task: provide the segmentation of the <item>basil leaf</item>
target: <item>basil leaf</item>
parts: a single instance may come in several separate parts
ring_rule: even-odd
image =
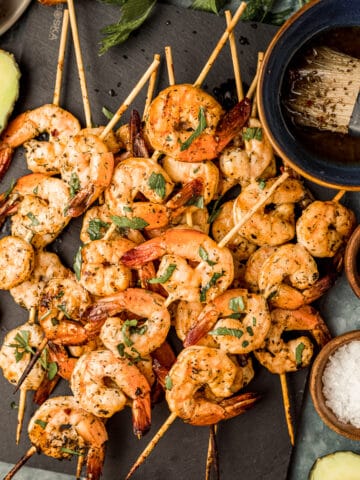
[[[211,266],[216,265],[216,262],[210,260],[209,257],[208,253],[201,245],[199,248],[199,254],[200,258],[204,261],[209,265]]]
[[[87,232],[89,235],[91,241],[102,239],[106,232],[110,226],[110,223],[102,221],[102,220],[98,218],[94,218],[90,220],[88,225]]]
[[[302,357],[303,351],[305,347],[304,342],[303,344],[302,342],[298,344],[295,350],[295,358],[296,366],[299,367],[301,366],[302,362]]]
[[[66,453],[73,455],[80,456],[82,456],[85,455],[81,452],[70,449],[66,447],[61,447],[61,452]]]
[[[66,309],[66,305],[64,304],[58,304],[57,307],[57,309],[61,311],[67,319],[71,319],[71,317],[67,311]]]
[[[186,206],[196,206],[196,207],[201,209],[204,208],[205,203],[204,202],[204,197],[201,195],[197,195],[199,196],[194,196],[187,201],[189,202],[186,202]]]
[[[56,362],[50,362],[48,365],[47,372],[48,370],[48,378],[49,380],[53,380],[57,374],[58,372],[58,367]]]
[[[156,192],[156,193],[161,199],[165,198],[166,192],[166,182],[164,176],[160,173],[155,173],[153,171],[148,181],[148,185],[152,190]]]
[[[39,419],[38,419],[34,421],[34,423],[39,425],[41,428],[45,429],[47,425],[48,422],[43,421]]]
[[[112,112],[104,106],[102,108],[102,112],[105,117],[109,120],[113,119],[114,113]]]
[[[77,280],[79,281],[81,277],[82,258],[82,253],[81,255],[82,247],[83,246],[80,246],[75,256],[74,261],[73,267],[76,277]]]
[[[170,376],[168,374],[165,378],[165,386],[166,390],[171,390],[173,386],[172,380]]]
[[[181,143],[180,151],[183,151],[189,148],[193,141],[200,136],[200,134],[204,131],[207,126],[204,107],[200,106],[198,116],[198,122],[199,122],[197,127],[195,130],[185,142]]]
[[[264,179],[259,179],[257,180],[259,187],[259,189],[263,190],[266,186],[266,180]]]
[[[153,278],[149,280],[148,279],[148,283],[153,284],[158,284],[158,283],[162,284],[169,280],[173,273],[176,268],[176,265],[174,264],[170,264],[167,268],[163,275],[162,275],[159,277]]]
[[[211,12],[217,14],[219,13],[219,9],[220,9],[225,5],[226,1],[222,0],[194,0],[191,6],[192,10],[193,9],[205,11]]]
[[[248,141],[254,139],[260,141],[262,140],[263,136],[263,132],[261,127],[249,127],[245,129],[242,134],[242,137],[244,141]]]
[[[244,311],[245,307],[244,301],[241,295],[237,297],[231,298],[229,302],[229,307],[232,311],[237,312],[239,312]]]
[[[16,180],[14,179],[12,179],[10,185],[6,191],[4,193],[4,199],[6,200],[9,196],[12,191],[13,190],[16,183]]]
[[[36,216],[31,212],[29,212],[25,215],[31,220],[31,226],[38,226],[40,223]]]
[[[208,284],[201,288],[200,293],[200,302],[205,302],[206,300],[206,294],[209,289],[216,284],[217,280],[223,276],[224,276],[224,271],[220,272],[215,272],[208,283]]]
[[[70,197],[73,198],[79,191],[81,187],[80,181],[78,175],[77,176],[76,172],[72,172],[70,178],[69,184],[70,190]]]
[[[208,332],[211,335],[217,335],[221,336],[222,335],[226,335],[233,336],[237,338],[241,338],[244,332],[240,329],[229,328],[225,327],[220,327]]]
[[[132,218],[116,216],[114,215],[115,216],[111,216],[111,219],[115,225],[121,228],[128,228],[136,230],[139,230],[144,228],[149,225],[145,220],[139,217],[134,217]]]

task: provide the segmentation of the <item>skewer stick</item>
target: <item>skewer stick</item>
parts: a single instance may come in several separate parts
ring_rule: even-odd
[[[38,360],[47,344],[48,340],[45,336],[37,349],[36,353],[33,356],[24,370],[17,384],[13,393],[15,394],[21,386],[26,378],[29,374],[34,366],[37,360]]]
[[[235,226],[228,233],[217,245],[221,248],[226,246],[226,245],[246,222],[250,219],[255,212],[264,205],[274,192],[289,176],[289,172],[284,172],[274,183],[269,189],[259,200]]]
[[[209,441],[208,447],[206,467],[205,476],[205,480],[210,480],[211,470],[214,465],[215,476],[216,480],[220,480],[219,479],[218,452],[216,442],[216,436],[218,424],[209,426],[210,430]]]
[[[26,399],[27,389],[23,387],[20,391],[20,395],[18,413],[17,423],[16,438],[16,443],[18,446],[20,438],[22,429],[22,428],[24,416],[26,404]]]
[[[29,448],[29,449],[14,466],[9,473],[5,476],[3,480],[11,480],[14,476],[27,461],[35,454],[37,450],[35,446],[33,446]]]
[[[147,94],[145,102],[145,105],[142,119],[144,120],[147,114],[150,105],[154,94],[157,77],[158,69],[158,65],[155,70],[152,73],[150,77]],[[157,60],[160,64],[160,57],[159,53],[154,55],[154,60]]]
[[[290,405],[286,374],[282,373],[283,374],[279,374],[281,385],[283,402],[286,421],[289,435],[291,444],[293,447],[295,442],[294,437],[294,432],[292,419]]]
[[[258,81],[261,69],[264,56],[263,52],[259,52],[258,55],[257,68],[256,72],[257,82],[258,84]],[[256,118],[257,116],[257,98],[254,91],[254,98],[252,106],[251,114],[251,118]],[[256,83],[255,90],[256,91],[257,89],[257,85]]]
[[[77,65],[84,107],[85,119],[86,126],[89,128],[92,127],[91,117],[91,113],[88,95],[85,74],[82,57],[79,38],[78,30],[77,26],[75,9],[73,0],[68,0],[68,4],[72,34]]]
[[[197,79],[196,80],[193,85],[197,87],[200,87],[213,64],[220,52],[223,47],[227,41],[231,32],[232,32],[239,20],[246,8],[246,2],[242,2],[235,13],[235,14],[230,23],[223,34],[210,56]]]
[[[175,83],[174,66],[173,64],[172,51],[170,46],[165,46],[165,53],[167,68],[169,84],[172,87]]]
[[[35,307],[31,307],[29,314],[28,322],[26,323],[33,324],[35,323],[36,312],[36,308]]]
[[[63,15],[62,29],[61,31],[60,44],[58,57],[56,77],[55,84],[53,99],[53,104],[59,106],[60,100],[60,92],[61,88],[63,71],[64,63],[65,51],[67,38],[69,21],[69,13],[68,9],[65,9]]]
[[[258,55],[258,59],[256,73],[250,86],[248,91],[246,95],[247,98],[251,99],[254,94],[256,90],[257,85],[260,71],[260,68],[262,64],[264,55],[263,52],[259,52]]]
[[[144,450],[133,465],[125,478],[127,480],[131,477],[136,470],[146,459],[150,454],[157,444],[158,442],[168,429],[175,420],[176,420],[177,416],[175,413],[171,413],[152,439]]]
[[[115,231],[116,230],[116,226],[115,223],[111,223],[110,227],[109,228],[103,238],[103,240],[109,240],[112,235]]]
[[[81,476],[82,468],[84,463],[85,457],[84,455],[80,455],[78,458],[77,464],[76,475],[76,480],[81,480]]]
[[[334,197],[332,201],[335,202],[339,202],[340,200],[346,192],[346,190],[340,190]]]
[[[237,51],[236,43],[235,38],[233,30],[229,36],[229,41],[232,60],[235,80],[237,95],[239,103],[244,97],[243,87],[242,84],[240,66]],[[228,28],[232,18],[230,10],[225,10],[225,16]]]
[[[159,58],[155,58],[152,63],[147,70],[143,75],[137,84],[119,108],[105,128],[99,137],[102,139],[106,137],[106,136],[116,124],[140,91],[150,77],[153,72],[157,69],[160,62]]]

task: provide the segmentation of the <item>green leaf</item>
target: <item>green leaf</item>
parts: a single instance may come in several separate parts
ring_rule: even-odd
[[[204,198],[202,195],[198,195],[192,197],[187,201],[186,206],[196,206],[196,207],[201,209],[204,208]]]
[[[203,132],[207,125],[206,120],[204,107],[200,106],[198,116],[198,122],[199,122],[197,127],[187,140],[185,142],[181,143],[180,151],[183,151],[189,148],[193,141],[200,136],[201,133]]]
[[[47,425],[48,422],[43,421],[39,419],[38,419],[34,421],[34,423],[39,425],[41,428],[45,429]]]
[[[207,292],[211,287],[215,285],[218,279],[220,278],[224,275],[224,271],[220,272],[215,272],[208,283],[208,284],[201,288],[200,293],[200,302],[205,302],[206,300],[206,296]]]
[[[224,196],[221,196],[215,201],[212,207],[208,221],[209,224],[213,223],[213,222],[219,215],[222,209],[222,206],[219,205],[223,202]]]
[[[232,311],[236,312],[240,312],[244,311],[245,307],[244,301],[242,296],[238,296],[238,297],[231,298],[229,302],[229,307]]]
[[[66,308],[66,304],[62,303],[57,305],[57,309],[61,311],[67,319],[71,319],[71,317],[67,311]]]
[[[269,13],[273,6],[275,0],[247,0],[247,7],[241,18],[242,21],[250,21],[264,22],[265,18]]]
[[[79,281],[81,277],[82,256],[81,252],[82,250],[82,246],[80,246],[75,256],[74,261],[73,267],[76,277],[77,280]]]
[[[102,238],[104,238],[103,237],[110,226],[110,223],[102,221],[102,220],[98,218],[94,218],[90,220],[88,225],[87,232],[89,235],[91,241],[98,240]]]
[[[102,112],[105,117],[109,120],[113,119],[114,113],[112,112],[104,106],[103,108],[102,106]]]
[[[164,176],[160,173],[155,173],[153,171],[149,179],[148,184],[151,189],[156,192],[156,193],[161,199],[165,198],[166,192],[166,182]]]
[[[199,248],[199,254],[200,258],[204,261],[210,266],[216,265],[216,262],[212,261],[209,259],[209,255],[207,251],[201,245]]]
[[[191,6],[192,9],[200,10],[205,11],[212,12],[216,14],[218,14],[221,7],[222,8],[226,2],[226,1],[222,0],[194,0]]]
[[[11,409],[19,409],[19,405],[15,403],[17,402],[13,401],[12,401],[10,405]]]
[[[254,139],[260,141],[262,140],[263,136],[263,132],[261,127],[249,127],[245,129],[242,134],[242,137],[244,141],[248,141]]]
[[[31,226],[38,226],[40,223],[36,217],[32,212],[28,212],[26,215],[31,221]]]
[[[172,380],[170,376],[168,374],[165,378],[165,386],[166,390],[171,390],[173,386]]]
[[[61,447],[61,452],[71,454],[71,455],[82,456],[84,455],[84,453],[70,449],[66,447]]]
[[[121,228],[128,228],[136,230],[139,230],[144,228],[149,225],[145,220],[139,217],[134,217],[132,218],[116,216],[114,215],[115,216],[111,216],[111,219],[115,225]]]
[[[237,338],[241,338],[244,332],[240,329],[229,328],[225,327],[220,327],[208,332],[211,335],[216,335],[223,336],[227,335],[236,337]]]
[[[261,178],[257,180],[259,187],[260,190],[263,190],[266,186],[266,181],[265,179],[261,179]]]
[[[117,345],[117,349],[119,353],[120,357],[124,357],[125,351],[124,353],[125,347],[124,343],[120,343]]]
[[[302,357],[303,351],[305,347],[304,343],[300,342],[296,347],[295,352],[295,356],[296,366],[299,367],[301,366],[302,362]]]
[[[9,196],[12,191],[13,190],[16,183],[16,180],[14,179],[12,179],[10,185],[6,191],[4,193],[4,199],[6,200]]]
[[[159,277],[153,278],[149,280],[148,279],[148,283],[153,284],[162,284],[169,280],[173,273],[176,268],[176,264],[169,264],[167,268],[163,275],[162,275]]]
[[[156,3],[156,0],[101,0],[105,3],[121,7],[120,8],[120,18],[118,22],[107,26],[102,29],[101,32],[104,38],[102,39],[99,54],[104,54],[108,49],[125,41],[133,31],[140,27],[146,19],[147,19]]]
[[[70,178],[69,184],[70,190],[70,197],[73,198],[79,191],[81,187],[80,181],[78,176],[76,172],[72,172]]]
[[[49,380],[53,380],[57,374],[58,372],[58,367],[56,362],[50,362],[48,365],[47,372],[48,370],[48,378]]]

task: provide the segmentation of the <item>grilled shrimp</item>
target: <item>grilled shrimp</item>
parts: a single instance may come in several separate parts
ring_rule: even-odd
[[[247,288],[253,292],[259,292],[259,276],[263,266],[268,257],[269,257],[276,251],[278,247],[262,246],[252,253],[248,259],[246,263],[246,267],[244,275],[245,283],[246,281]]]
[[[101,299],[89,307],[83,315],[83,319],[95,325],[99,323],[102,325],[100,337],[104,345],[116,355],[141,359],[162,345],[166,338],[170,328],[170,315],[164,304],[164,298],[153,292],[135,288],[131,288],[112,296],[106,297]],[[128,312],[125,320],[119,317],[112,317],[124,311]]]
[[[238,233],[259,246],[268,245],[274,246],[283,244],[291,240],[295,235],[295,221],[294,208],[296,203],[304,199],[306,195],[306,191],[300,181],[293,178],[289,178],[282,184],[277,189],[274,193],[267,201],[265,205],[252,215],[252,216],[239,231]],[[262,181],[251,184],[243,189],[234,204],[234,222],[238,223],[257,202],[262,194],[269,189],[276,179],[266,180],[265,186]]]
[[[219,103],[211,96],[199,88],[188,84],[182,84],[169,87],[162,91],[152,102],[145,120],[145,134],[153,148],[179,161],[196,162],[214,159],[241,129],[250,116],[250,101],[246,99],[239,103],[229,112],[225,114]]]
[[[188,333],[197,323],[198,318],[202,311],[205,306],[199,300],[192,302],[181,300],[177,304],[174,316],[174,324],[177,336],[180,340],[185,341],[186,337]],[[199,340],[196,345],[218,348],[218,345],[212,335],[205,333]]]
[[[150,387],[146,379],[135,365],[124,358],[120,358],[108,350],[97,350],[83,355],[78,361],[72,374],[70,385],[76,400],[80,407],[98,417],[110,417],[117,412],[123,409],[130,399],[133,416],[134,434],[139,435],[146,433],[150,427],[151,421]]]
[[[69,459],[73,456],[74,452],[78,455],[86,456],[86,480],[99,480],[100,478],[105,455],[105,443],[108,439],[107,433],[104,424],[102,420],[80,408],[74,398],[70,396],[60,396],[48,399],[34,414],[29,423],[28,432],[31,443],[41,452],[48,456],[59,459]]]
[[[110,183],[114,167],[114,157],[105,144],[99,137],[86,131],[82,131],[71,138],[67,143],[60,160],[60,171],[62,179],[69,185],[72,199],[67,205],[67,215],[71,217],[76,217],[82,214],[100,195]]]
[[[205,234],[196,230],[184,229],[170,229],[163,234],[144,243],[125,253],[121,260],[123,264],[130,267],[139,266],[145,263],[165,256],[162,269],[160,264],[162,278],[157,276],[162,285],[165,289],[176,270],[176,264],[170,269],[170,264],[165,267],[169,259],[166,259],[166,255],[175,255],[183,259],[198,264],[193,270],[194,282],[189,290],[196,293],[197,298],[202,302],[210,301],[229,287],[233,280],[234,268],[232,256],[229,250],[225,247],[221,248],[209,237]],[[170,301],[181,298],[183,293],[178,294],[174,285],[170,290]],[[184,279],[178,278],[177,282],[179,287],[186,289],[188,278],[187,274]],[[187,299],[191,302],[193,297]]]
[[[195,425],[210,425],[241,414],[253,406],[259,397],[255,394],[251,393],[241,394],[235,397],[228,398],[240,389],[238,384],[242,385],[243,379],[239,377],[240,372],[238,366],[221,350],[203,346],[194,346],[183,349],[178,356],[168,375],[168,388],[166,392],[166,397],[170,410],[186,422]]]
[[[92,338],[91,332],[87,331],[83,324],[80,321],[81,314],[91,302],[90,294],[76,281],[74,277],[61,279],[56,278],[49,281],[44,288],[40,299],[39,310],[39,322],[44,332],[47,339],[55,343],[66,345],[80,345],[85,343]]]
[[[6,130],[2,133],[0,147],[0,179],[4,175],[11,161],[15,148],[24,145],[26,152],[26,156],[29,169],[34,172],[48,174],[46,175],[60,173],[60,167],[59,160],[64,147],[72,135],[76,134],[80,129],[80,123],[71,113],[53,104],[46,104],[35,109],[24,112],[10,122]],[[47,133],[49,137],[48,141],[39,141],[34,138],[43,133]]]
[[[329,201],[314,201],[303,211],[301,216],[298,220],[296,226],[297,241],[302,245],[315,257],[333,257],[341,246],[345,245],[356,225],[356,220],[354,212],[337,202]]]
[[[219,171],[215,164],[210,161],[198,162],[194,163],[190,162],[181,162],[170,157],[168,155],[162,160],[164,169],[170,177],[175,183],[186,183],[196,178],[201,178],[203,182],[203,194],[204,204],[206,205],[213,199],[216,194],[218,189]]]
[[[267,179],[276,176],[276,166],[274,154],[272,147],[259,122],[256,118],[249,118],[248,126],[243,128],[242,135],[242,141],[240,145],[230,145],[223,150],[219,157],[219,167],[222,173],[228,181],[228,185],[240,184],[242,188],[260,179]],[[226,193],[223,190],[221,194]]]
[[[258,361],[272,373],[281,374],[287,372],[295,371],[310,364],[313,353],[313,344],[309,338],[303,335],[291,340],[286,343],[282,337],[284,331],[308,331],[321,349],[331,338],[330,333],[324,321],[318,312],[312,306],[304,306],[297,310],[290,310],[276,309],[271,312],[272,324],[262,347],[254,352]]]
[[[30,278],[17,286],[10,289],[10,293],[14,299],[16,303],[29,310],[38,306],[41,294],[47,282],[54,278],[65,278],[71,275],[71,271],[63,266],[59,258],[56,254],[41,250],[35,252],[34,268],[33,269]]]
[[[35,253],[33,247],[26,241],[19,237],[13,236],[7,236],[0,239],[0,288],[6,290],[13,288],[25,281],[28,280],[33,270],[35,261]]]
[[[206,305],[200,314],[195,325],[189,331],[184,342],[185,347],[196,344],[199,339],[205,334],[210,332],[221,349],[233,354],[246,354],[261,346],[269,330],[271,322],[270,315],[265,298],[261,295],[248,293],[246,289],[233,289],[225,292]]]
[[[46,242],[44,239],[54,239],[63,229],[71,219],[64,214],[64,209],[70,198],[70,194],[69,189],[65,182],[57,178],[49,177],[39,173],[34,173],[19,178],[10,194],[2,194],[0,201],[1,209],[0,217],[4,218],[8,214],[12,214],[12,233],[25,236],[31,232],[33,236],[31,242],[35,247],[45,246]]]

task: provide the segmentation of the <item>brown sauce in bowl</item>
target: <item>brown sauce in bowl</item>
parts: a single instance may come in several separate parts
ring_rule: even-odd
[[[295,123],[294,118],[286,105],[287,100],[289,97],[297,70],[305,65],[305,59],[311,50],[320,46],[326,46],[355,58],[360,59],[360,27],[346,27],[342,28],[332,28],[314,38],[298,51],[290,63],[286,73],[281,92],[282,100],[282,111],[287,124],[292,134],[296,139],[300,143],[311,153],[327,162],[342,165],[360,165],[360,137],[356,137],[345,134],[316,129],[311,127],[306,127],[300,126]]]

